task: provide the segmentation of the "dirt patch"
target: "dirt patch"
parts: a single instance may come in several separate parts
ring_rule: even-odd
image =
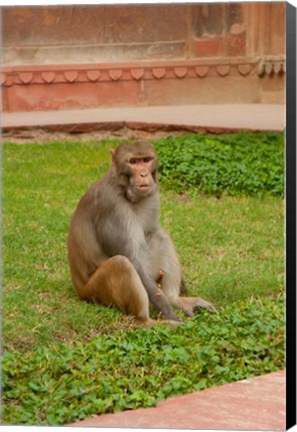
[[[34,143],[42,144],[42,143],[59,141],[60,142],[71,141],[77,142],[98,141],[106,139],[135,139],[144,138],[150,140],[157,140],[164,137],[171,136],[177,136],[199,132],[203,132],[213,134],[224,134],[240,131],[237,129],[233,129],[217,127],[212,127],[192,125],[179,125],[181,124],[134,122],[115,121],[113,122],[100,122],[60,124],[51,124],[39,126],[7,126],[2,129],[2,138],[3,142],[11,142],[19,144]]]
[[[99,141],[109,139],[126,139],[131,140],[143,138],[150,140],[157,140],[170,135],[175,136],[186,134],[184,131],[165,131],[159,130],[153,131],[139,130],[135,130],[125,127],[115,131],[105,130],[76,133],[78,132],[50,131],[39,128],[17,129],[12,129],[2,133],[2,141],[6,143],[25,144],[33,143],[38,144],[42,144],[50,142],[65,142],[69,141],[74,142],[78,142]]]

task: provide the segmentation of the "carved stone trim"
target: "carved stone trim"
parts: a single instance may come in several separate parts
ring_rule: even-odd
[[[181,67],[176,67],[174,68],[174,72],[177,78],[181,78],[180,79],[185,77],[186,76],[188,72],[188,68],[186,67],[179,66]]]
[[[239,64],[237,67],[238,70],[241,75],[244,76],[248,75],[251,71],[252,69],[252,65],[250,64]]]
[[[286,72],[286,63],[285,56],[281,55],[277,55],[279,56],[265,56],[260,59],[258,66],[257,74],[261,77],[265,75],[278,75],[282,74]]]
[[[78,77],[78,71],[69,70],[71,71],[66,71],[64,72],[64,76],[66,80],[66,81],[71,83],[77,81]]]
[[[230,65],[218,65],[216,68],[218,75],[222,76],[223,77],[227,76],[230,72]]]
[[[48,71],[50,72],[41,72],[41,76],[45,83],[50,83],[54,81],[56,76],[56,73],[54,72]]]
[[[166,68],[162,67],[156,67],[152,69],[152,74],[156,79],[160,79],[165,77],[167,70],[166,72]]]
[[[139,79],[143,78],[144,74],[144,68],[132,68],[130,71],[131,77],[135,79],[136,80],[141,80]]]
[[[195,67],[196,74],[201,78],[206,76],[208,74],[209,70],[209,66],[199,66]]]
[[[111,80],[116,81],[120,80],[121,76],[122,78],[123,70],[121,69],[112,69],[108,71],[108,74],[111,79]]]
[[[28,84],[32,81],[33,77],[33,73],[31,72],[20,72],[18,76],[19,80],[24,84]]]
[[[150,63],[146,62],[136,63],[114,64],[104,64],[92,65],[88,64],[68,65],[39,65],[8,67],[2,67],[1,84],[6,87],[14,85],[52,84],[59,83],[66,83],[71,84],[75,83],[117,81],[163,80],[166,79],[176,79],[180,80],[188,78],[193,79],[203,79],[216,76],[223,79],[230,75],[235,75],[245,77],[249,75],[256,75],[261,76],[265,74],[275,75],[280,74],[285,72],[285,56],[268,56],[261,58],[249,58],[241,57],[220,59],[197,59],[193,60],[158,62]]]
[[[96,82],[100,78],[101,72],[98,70],[90,70],[86,72],[86,75],[88,79],[92,82]]]

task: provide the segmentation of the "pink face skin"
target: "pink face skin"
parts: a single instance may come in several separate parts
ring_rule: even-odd
[[[151,187],[153,180],[150,169],[153,161],[153,157],[148,156],[143,158],[139,157],[133,157],[125,162],[129,166],[133,173],[134,183],[136,189],[140,191],[148,191]]]

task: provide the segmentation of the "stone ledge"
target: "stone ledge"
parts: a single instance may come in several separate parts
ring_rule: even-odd
[[[259,69],[259,57],[247,58],[241,57],[231,58],[227,57],[219,60],[214,58],[177,61],[166,61],[98,64],[34,65],[29,66],[3,67],[1,75],[2,91],[2,106],[4,112],[18,112],[43,111],[105,107],[169,105],[194,104],[258,103],[268,101],[272,103],[282,103],[284,98],[284,63],[276,62],[272,63],[272,70],[269,65]]]
[[[219,61],[218,59],[205,59],[174,61],[148,62],[97,64],[45,65],[7,66],[2,67],[1,84],[5,87],[16,85],[41,84],[73,83],[96,82],[129,81],[170,79],[201,78],[217,76],[223,78],[230,75],[246,76],[250,74],[254,75],[256,74],[261,75],[272,72],[276,74],[280,74],[285,72],[285,62],[284,58],[275,60],[255,58],[237,58],[224,58]]]

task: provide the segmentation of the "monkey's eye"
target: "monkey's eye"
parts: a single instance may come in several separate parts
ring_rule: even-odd
[[[135,158],[131,158],[129,161],[130,164],[133,165],[137,163],[137,160]]]
[[[150,157],[144,157],[143,161],[145,162],[143,163],[147,163],[151,161],[153,159]]]

